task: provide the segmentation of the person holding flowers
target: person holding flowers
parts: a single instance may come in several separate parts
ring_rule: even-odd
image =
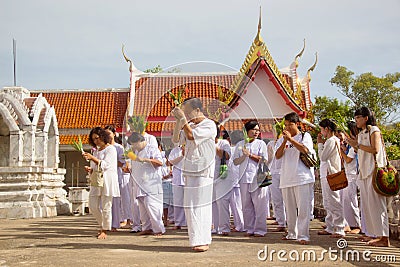
[[[102,127],[94,127],[89,134],[89,144],[95,149],[92,156],[92,154],[85,152],[81,153],[86,160],[90,160],[90,166],[85,166],[85,170],[89,173],[98,170],[103,173],[103,177],[104,181],[103,186],[90,186],[89,199],[89,208],[96,219],[97,223],[99,224],[100,230],[97,237],[99,239],[106,239],[107,235],[107,231],[111,230],[112,214],[112,201],[113,197],[120,197],[120,194],[118,180],[117,152],[114,146],[111,145],[111,137]]]
[[[158,147],[147,143],[144,137],[140,134],[136,132],[132,132],[128,138],[128,142],[131,146],[136,155],[135,160],[132,160],[132,173],[134,174],[137,185],[137,196],[140,212],[140,219],[142,223],[142,230],[141,235],[147,235],[152,234],[158,237],[162,235],[165,231],[165,230],[162,218],[163,212],[163,202],[162,177],[159,168],[163,165],[161,152],[159,151]]]
[[[175,144],[185,144],[184,158],[182,160],[182,171],[185,179],[184,194],[184,205],[188,228],[189,240],[193,250],[197,252],[203,252],[208,250],[211,242],[212,206],[213,178],[214,174],[215,154],[215,139],[217,132],[215,123],[203,115],[203,106],[200,98],[187,98],[179,105],[171,111],[176,120],[172,139]]]
[[[244,126],[244,133],[245,139],[239,142],[236,146],[233,157],[233,163],[239,166],[240,192],[241,196],[244,222],[244,227],[247,231],[246,236],[263,237],[267,232],[267,226],[266,221],[268,208],[267,201],[267,188],[263,187],[259,188],[257,182],[257,173],[259,161],[264,157],[267,162],[268,158],[267,147],[264,141],[258,139],[260,132],[260,127],[257,121],[249,121]]]

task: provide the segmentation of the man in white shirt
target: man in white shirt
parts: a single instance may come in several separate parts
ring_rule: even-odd
[[[185,148],[182,171],[185,178],[184,195],[184,199],[185,213],[188,227],[189,241],[194,251],[199,252],[207,251],[211,242],[212,200],[213,181],[215,160],[215,139],[217,132],[215,123],[204,116],[202,103],[200,99],[196,98],[188,98],[183,102],[181,108],[176,106],[172,112],[176,119],[176,122],[172,139],[174,143],[185,143]]]
[[[298,128],[300,121],[298,115],[293,112],[284,116],[285,122],[285,128],[283,132],[283,139],[277,145],[278,148],[275,154],[277,160],[282,158],[282,163],[280,185],[286,210],[288,233],[283,239],[286,240],[296,240],[303,245],[308,244],[310,239],[309,228],[311,208],[311,196],[315,179],[313,172],[313,168],[309,168],[299,159],[300,153],[314,152],[311,135],[305,132],[304,137]]]

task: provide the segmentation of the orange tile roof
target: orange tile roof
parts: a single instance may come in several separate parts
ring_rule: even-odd
[[[88,144],[88,138],[89,130],[87,135],[60,135],[59,140],[60,140],[60,144],[64,145],[68,145],[72,143],[72,141],[76,141],[77,143],[79,136],[80,136],[83,144]]]
[[[184,98],[196,96],[202,99],[205,107],[209,105],[214,99],[218,99],[218,86],[222,87],[223,92],[226,92],[233,82],[236,75],[214,75],[188,76],[170,75],[172,76],[162,76],[146,77],[139,79],[136,83],[136,88],[134,114],[149,117],[166,117],[170,115],[171,107],[171,103],[167,101],[167,97],[173,103],[167,91],[170,90],[175,96],[180,88],[187,88],[188,93],[184,95]]]
[[[97,126],[114,125],[117,129],[122,127],[129,96],[129,92],[114,92],[110,91],[88,92],[54,92],[48,91],[43,93],[43,97],[45,97],[47,101],[55,110],[59,129],[73,129],[92,128]],[[31,97],[36,97],[39,93],[31,93]]]

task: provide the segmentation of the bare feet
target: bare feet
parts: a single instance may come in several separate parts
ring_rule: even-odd
[[[301,245],[308,245],[309,243],[309,241],[305,240],[298,240],[297,242]]]
[[[332,238],[344,238],[345,236],[346,235],[336,234],[338,233],[334,233],[329,236]]]
[[[151,230],[145,230],[141,232],[140,231],[139,235],[152,235],[153,233],[153,231]]]
[[[345,226],[344,228],[344,232],[347,233],[348,233],[352,230],[351,229],[349,226]]]
[[[275,229],[271,231],[273,232],[286,232],[286,227],[280,226]]]
[[[361,230],[360,228],[356,228],[352,229],[349,233],[350,234],[358,234],[362,231]]]
[[[258,234],[254,234],[254,237],[264,237],[264,235]]]
[[[229,232],[223,232],[219,235],[226,236],[230,235],[229,234]]]
[[[163,234],[160,232],[158,233],[154,233],[153,236],[157,238],[161,238]]]
[[[111,232],[117,232],[117,229],[115,228],[111,228]]]
[[[375,238],[367,236],[363,236],[359,238],[358,239],[362,242],[368,242],[374,239]]]
[[[197,252],[204,252],[208,250],[209,248],[209,246],[207,245],[200,245],[202,246],[197,246],[193,247],[193,250]]]
[[[320,235],[330,235],[332,234],[325,230],[321,230],[323,231],[318,231],[317,234]]]
[[[107,235],[105,230],[101,230],[98,236],[97,235],[97,239],[106,239]]]
[[[176,226],[172,229],[174,230],[178,230],[181,229],[181,226]]]
[[[247,233],[243,235],[246,237],[250,237],[255,235],[251,233]]]
[[[378,247],[389,247],[390,245],[390,243],[388,237],[379,237],[381,238],[374,239],[366,243],[366,245],[368,245]]]

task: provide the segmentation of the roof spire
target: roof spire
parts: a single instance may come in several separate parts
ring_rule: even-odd
[[[305,49],[305,39],[303,39],[303,47],[299,54],[296,55],[295,60],[296,68],[297,68],[299,64],[298,61],[298,57],[299,59],[302,55]]]
[[[255,43],[258,45],[260,45],[264,42],[263,41],[260,35],[261,29],[261,5],[260,7],[260,11],[259,18],[258,29],[257,34],[255,39]]]
[[[318,56],[316,51],[315,56],[315,63],[308,69],[307,73],[308,81],[312,81],[311,80],[310,72],[313,71],[314,71],[315,68],[318,60]]]
[[[133,69],[133,64],[131,60],[127,57],[124,51],[124,44],[122,44],[122,52],[123,56],[126,61],[126,62],[130,63],[129,70],[131,73]]]

